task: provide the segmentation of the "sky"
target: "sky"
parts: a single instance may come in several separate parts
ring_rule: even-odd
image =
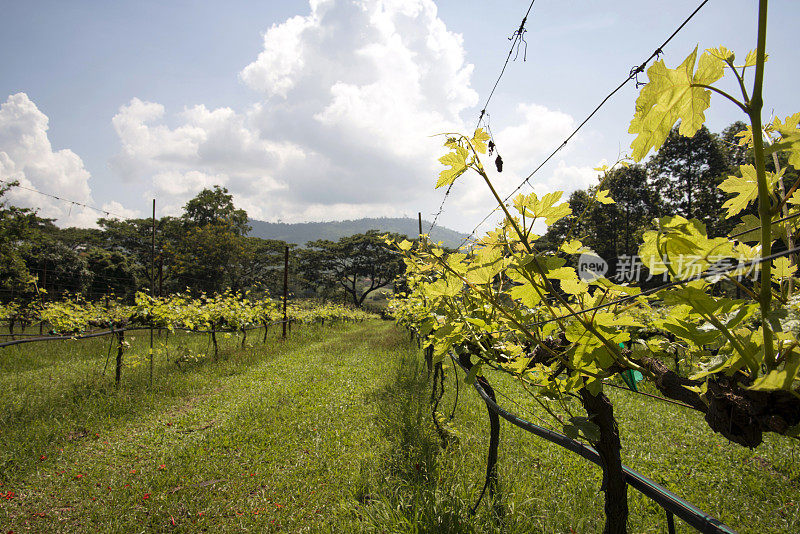
[[[434,188],[445,150],[438,132],[472,132],[530,1],[409,0],[209,1],[0,0],[0,178],[124,217],[148,217],[155,197],[158,216],[180,214],[183,205],[205,187],[224,185],[252,218],[274,222],[324,221],[386,216],[435,217],[444,193]],[[487,108],[488,123],[505,164],[502,172],[489,175],[502,195],[513,190],[635,66],[648,57],[699,4],[701,0],[536,0],[526,23],[525,43],[515,52]],[[594,167],[629,154],[632,137],[627,132],[638,92],[632,82],[613,97],[564,149],[536,174],[521,192],[571,191],[598,183]],[[742,57],[756,45],[757,0],[710,0],[666,48],[661,58],[675,68],[697,45],[701,50],[723,44]],[[800,1],[772,0],[769,10],[764,115],[785,117],[799,110],[796,101],[799,74],[796,29],[800,20]],[[448,197],[438,223],[467,233],[496,206],[488,189],[475,175],[463,175]],[[14,204],[34,208],[62,226],[92,226],[103,213],[17,188],[8,196]],[[707,124],[716,133],[744,115],[730,103],[713,97]]]

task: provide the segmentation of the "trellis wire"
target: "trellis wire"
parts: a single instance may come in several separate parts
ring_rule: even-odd
[[[557,147],[531,172],[519,184],[513,191],[504,198],[503,203],[507,202],[514,194],[518,191],[567,144],[583,127],[610,99],[613,96],[629,82],[636,79],[638,74],[644,72],[645,67],[650,61],[663,53],[663,49],[680,31],[705,5],[710,0],[703,0],[698,6],[649,57],[637,66],[631,69],[627,77],[602,100],[591,112],[567,137],[561,144]],[[495,207],[476,225],[470,233],[462,242],[459,248],[463,247],[466,243],[470,241],[479,228],[497,211],[498,207]]]

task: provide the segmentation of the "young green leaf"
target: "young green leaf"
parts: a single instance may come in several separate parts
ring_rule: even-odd
[[[466,159],[469,153],[465,147],[456,146],[455,150],[439,158],[439,161],[446,166],[451,167],[440,172],[438,180],[435,187],[437,188],[451,184],[462,174],[468,169]]]
[[[681,120],[679,133],[690,138],[698,131],[705,121],[704,113],[710,103],[710,90],[697,85],[709,85],[723,77],[724,61],[708,52],[702,55],[695,73],[695,63],[697,55],[697,47],[693,52],[675,69],[668,69],[663,60],[656,61],[647,71],[649,82],[642,90],[636,102],[636,111],[628,132],[637,135],[632,144],[634,161],[640,161],[652,149],[658,149],[663,144],[676,121]]]

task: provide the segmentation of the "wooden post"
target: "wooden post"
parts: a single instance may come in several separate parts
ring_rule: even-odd
[[[153,198],[152,209],[152,228],[151,251],[151,297],[155,297],[155,237],[156,229],[155,214],[156,200]],[[150,386],[152,389],[153,383],[154,353],[154,342],[153,321],[152,314],[150,317],[150,338],[149,361],[149,378]]]
[[[43,264],[43,269],[42,284],[39,288],[46,291],[47,275],[47,261],[45,260]],[[40,302],[42,306],[42,309],[44,309],[44,294],[40,292]],[[44,323],[40,319],[40,332],[39,330],[40,335],[43,335]]]
[[[123,363],[124,345],[125,340],[124,337],[124,328],[116,332],[118,342],[118,346],[117,351],[115,371],[115,385],[118,389],[121,379],[121,372]]]
[[[285,246],[284,265],[283,295],[283,327],[282,336],[284,340],[287,335],[287,311],[288,289],[288,273],[289,251],[289,247]]]
[[[159,266],[158,271],[159,271],[158,275],[159,279],[158,288],[158,296],[159,298],[163,296],[163,251],[159,255]],[[159,327],[159,338],[162,336],[163,332],[161,327]]]
[[[418,239],[419,243],[418,245],[420,249],[420,251],[423,247],[423,232],[422,221],[421,212],[418,212],[418,234],[419,232]]]

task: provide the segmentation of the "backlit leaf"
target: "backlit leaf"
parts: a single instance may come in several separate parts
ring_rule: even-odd
[[[659,149],[666,139],[673,125],[680,119],[679,133],[690,138],[698,131],[705,121],[704,113],[710,102],[710,90],[694,85],[698,84],[709,85],[722,77],[724,64],[722,60],[707,52],[701,56],[696,73],[694,70],[697,54],[697,48],[675,69],[668,69],[663,60],[656,61],[647,71],[649,82],[642,90],[636,102],[636,111],[628,132],[637,135],[632,144],[634,161],[640,161],[652,149]]]

